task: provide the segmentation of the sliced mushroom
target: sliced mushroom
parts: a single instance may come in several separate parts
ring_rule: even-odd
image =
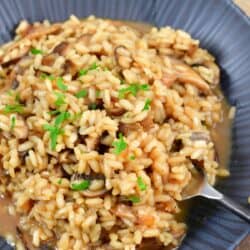
[[[130,51],[124,46],[123,45],[119,45],[114,49],[114,53],[115,59],[118,65],[122,68],[129,68],[132,62],[132,59]]]
[[[11,89],[13,89],[14,90],[18,88],[20,83],[16,80],[18,79],[14,79],[12,82]]]
[[[119,116],[123,115],[126,111],[124,108],[120,107],[115,107],[107,109],[107,114],[111,116]]]
[[[1,89],[0,90],[0,94],[5,92],[10,89],[15,89],[16,87],[16,82],[14,81],[18,81],[16,79],[16,71],[13,69],[9,75],[8,75],[6,80],[5,81],[4,87]]]
[[[34,39],[39,38],[46,35],[53,34],[57,33],[62,29],[60,24],[57,23],[47,27],[44,25],[35,26],[33,25],[29,26],[29,27],[24,35],[25,38],[30,39]]]
[[[184,84],[188,83],[193,85],[199,89],[201,91],[205,93],[209,93],[210,92],[210,88],[208,84],[203,80],[199,74],[194,71],[191,67],[179,60],[174,58],[173,58],[168,57],[171,64],[171,68],[164,73],[163,76],[162,81],[169,87],[176,81],[178,81]]]
[[[42,65],[51,66],[53,65],[55,61],[57,56],[55,55],[57,54],[51,53],[46,55],[42,58]]]
[[[138,123],[127,124],[125,123],[120,122],[119,125],[119,129],[117,130],[126,136],[128,135],[130,131],[135,130],[139,130],[141,127],[142,126]]]
[[[87,180],[91,181],[92,183],[95,181],[102,181],[101,186],[104,186],[100,189],[96,189],[98,190],[91,189],[91,185],[93,184],[90,184],[90,186],[88,189],[80,191],[83,196],[89,197],[93,198],[94,197],[104,196],[103,195],[109,191],[105,189],[104,180],[105,182],[105,176],[101,174],[93,174],[89,175],[81,174],[73,174],[71,178],[71,183],[77,183],[82,181]]]
[[[98,197],[102,196],[108,192],[108,190],[104,189],[100,190],[94,191],[89,190],[85,190],[81,191],[84,197],[85,196],[91,198]]]
[[[114,214],[122,219],[127,219],[133,222],[136,222],[136,217],[133,212],[131,208],[131,207],[121,204],[119,204],[119,206],[118,204],[114,210]]]
[[[198,169],[200,169],[204,168],[204,160],[190,159],[190,160],[194,166]]]
[[[105,180],[105,176],[103,174],[99,174],[93,173],[88,175],[84,174],[82,174],[74,173],[71,178],[72,183],[73,181],[86,180],[91,180],[89,181],[96,180]]]
[[[63,56],[65,55],[69,46],[69,43],[64,41],[64,42],[59,43],[53,50],[52,53],[56,53]]]
[[[84,44],[86,46],[88,46],[90,42],[92,35],[91,33],[87,33],[82,35],[78,38],[78,42],[80,42]]]
[[[63,67],[64,71],[63,74],[70,74],[74,80],[75,79],[76,79],[78,75],[78,71],[77,67],[71,60],[67,59],[65,62],[65,63]]]
[[[140,122],[140,123],[144,130],[147,130],[145,131],[149,130],[154,127],[154,123],[153,118],[152,116],[147,116],[145,119]]]
[[[12,49],[8,49],[5,53],[3,57],[0,57],[0,64],[3,68],[11,66],[12,64],[14,65],[23,57],[28,54],[29,50],[30,50],[30,46],[24,46],[24,47],[19,49],[17,54],[13,55],[11,55],[12,51]]]

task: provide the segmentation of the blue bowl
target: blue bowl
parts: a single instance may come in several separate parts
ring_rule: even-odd
[[[132,20],[152,23],[157,26],[170,26],[183,29],[191,34],[195,38],[201,40],[201,45],[215,55],[222,70],[221,82],[223,90],[230,103],[237,108],[236,117],[233,126],[232,140],[233,144],[230,167],[231,177],[218,184],[218,189],[243,205],[247,206],[247,198],[250,194],[250,65],[250,20],[229,0],[156,0],[61,0],[9,0],[0,2],[0,44],[9,41],[13,36],[13,30],[21,19],[27,19],[31,22],[46,19],[52,21],[61,21],[68,18],[71,13],[79,17],[85,17],[92,14],[100,17]],[[198,200],[192,210],[189,222],[189,232],[180,249],[185,250],[233,250],[237,245],[250,231],[250,225],[216,204],[203,200]],[[11,249],[4,241],[0,239],[0,250]]]

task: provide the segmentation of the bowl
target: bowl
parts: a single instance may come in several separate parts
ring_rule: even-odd
[[[250,194],[250,118],[250,19],[243,14],[230,0],[211,0],[207,1],[199,0],[135,0],[84,0],[35,0],[9,0],[0,2],[0,44],[11,40],[14,29],[21,19],[26,19],[31,22],[47,19],[53,22],[64,20],[72,14],[82,18],[91,15],[107,18],[131,20],[150,23],[160,27],[168,25],[176,28],[180,28],[190,33],[196,39],[200,39],[202,47],[210,51],[216,58],[221,68],[221,83],[223,91],[232,106],[236,106],[236,115],[233,126],[232,137],[232,151],[230,165],[231,177],[218,183],[218,189],[240,203],[247,206],[247,198]],[[198,199],[193,207],[188,221],[189,229],[187,236],[180,247],[181,250],[212,250],[216,249],[225,250],[234,249],[237,245],[250,231],[248,224],[216,204],[216,203]],[[11,249],[1,237],[0,242],[0,249],[4,250]]]

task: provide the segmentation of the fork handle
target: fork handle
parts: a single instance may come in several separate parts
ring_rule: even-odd
[[[231,210],[232,212],[240,217],[249,223],[250,223],[250,213],[249,209],[248,209],[237,203],[228,197],[224,195],[223,195],[222,199],[218,200],[221,204]]]
[[[237,203],[228,197],[224,195],[210,185],[208,184],[206,184],[203,188],[200,195],[207,198],[216,200],[225,207],[232,211],[232,212],[240,217],[249,223],[250,223],[250,210]]]

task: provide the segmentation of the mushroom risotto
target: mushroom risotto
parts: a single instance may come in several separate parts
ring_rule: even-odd
[[[117,249],[134,250],[149,239],[169,249],[178,246],[186,231],[186,224],[178,218],[183,189],[192,181],[192,173],[197,166],[205,170],[210,183],[214,184],[217,175],[228,175],[228,170],[220,169],[211,130],[223,119],[222,94],[216,90],[219,80],[219,69],[213,58],[206,50],[199,48],[199,41],[193,39],[186,32],[168,27],[159,29],[155,27],[143,32],[122,21],[105,20],[92,17],[81,21],[72,15],[68,21],[52,24],[47,21],[31,24],[23,20],[16,29],[16,36],[14,40],[0,47],[0,191],[2,203],[8,209],[8,213],[17,218],[15,227],[19,250],[23,247],[62,250]]]

